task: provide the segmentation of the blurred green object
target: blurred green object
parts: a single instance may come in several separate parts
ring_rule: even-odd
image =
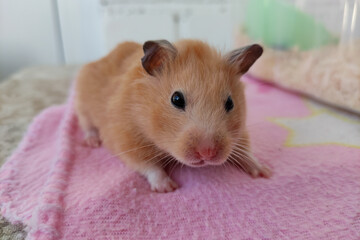
[[[245,20],[245,30],[252,39],[262,41],[266,46],[281,49],[288,49],[295,46],[299,47],[300,50],[307,50],[328,44],[335,43],[337,42],[337,38],[330,33],[322,24],[318,22],[311,16],[303,12],[302,12],[293,5],[283,0],[249,0],[247,6]]]

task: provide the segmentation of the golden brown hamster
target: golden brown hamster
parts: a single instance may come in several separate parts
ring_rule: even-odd
[[[115,155],[120,157],[126,165],[145,176],[150,184],[153,191],[166,192],[175,190],[179,186],[168,176],[163,167],[170,161],[177,161],[187,166],[198,167],[209,165],[220,165],[227,161],[241,166],[246,172],[255,177],[260,176],[268,177],[270,173],[269,169],[261,165],[251,154],[246,125],[246,108],[243,82],[238,80],[262,54],[262,47],[256,44],[237,49],[224,55],[203,42],[195,40],[183,40],[172,44],[166,40],[146,41],[143,45],[133,42],[125,42],[120,44],[104,58],[86,65],[81,70],[77,78],[75,108],[79,123],[85,134],[85,141],[89,146],[98,147],[101,143]]]

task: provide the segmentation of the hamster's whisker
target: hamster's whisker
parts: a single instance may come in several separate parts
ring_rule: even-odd
[[[237,142],[246,143],[248,142],[248,138],[237,137],[234,142],[235,145],[239,145],[240,143]]]
[[[238,152],[234,152],[233,155],[233,157],[235,157],[239,158],[239,161],[242,161],[244,164],[249,165],[250,162],[251,164],[252,160],[252,159],[245,155]]]
[[[229,167],[230,166],[232,165],[227,161],[225,161],[225,166]]]
[[[130,149],[119,153],[113,155],[115,156],[126,153],[138,150],[144,148],[153,146],[157,146],[154,144],[147,144],[149,145],[145,145],[140,147]]]
[[[237,141],[237,143],[235,143],[234,142],[233,147],[238,147],[242,149],[244,149],[244,151],[247,151],[250,147],[248,142],[245,142]]]
[[[168,158],[161,164],[161,167],[165,169],[173,160],[174,159]]]
[[[232,158],[234,162],[234,164],[240,168],[244,171],[246,171],[247,168],[248,170],[247,164],[246,166],[245,162],[242,161],[237,159],[234,155]]]
[[[239,145],[243,147],[248,148],[247,146],[242,144],[242,142],[236,142],[233,144],[238,145]],[[248,138],[238,138],[238,140],[248,140]]]
[[[245,170],[245,168],[243,164],[234,157],[230,155],[229,158],[231,160],[232,160],[236,168],[243,170]]]
[[[161,162],[161,167],[165,168],[166,166],[174,160],[175,160],[170,154],[166,153],[164,154],[166,154],[162,159],[158,159],[160,160],[155,162],[157,163]],[[162,160],[166,159],[165,160],[165,161]]]
[[[226,160],[222,165],[227,166],[231,163],[228,162],[228,157]],[[230,153],[230,155],[231,155],[231,154]]]
[[[238,138],[244,139],[248,140],[248,137],[244,137],[242,136],[243,132],[236,130],[232,131],[229,131],[230,134],[238,135],[237,139]]]
[[[248,137],[244,137],[240,136],[236,139],[246,140],[250,140],[249,139]]]
[[[171,160],[173,159],[170,158],[166,159],[166,161],[164,163],[163,162],[161,166],[164,168],[170,163],[173,161]]]
[[[234,144],[233,147],[234,148],[238,149],[242,152],[250,156],[252,156],[252,154],[248,149],[249,147],[245,145],[239,144]]]
[[[231,133],[240,133],[238,134],[242,133],[240,129],[236,130],[228,131]]]
[[[244,159],[244,164],[248,164],[246,165],[251,166],[255,167],[258,166],[254,163],[254,159],[247,153],[244,154],[244,153],[234,151],[233,154],[238,157],[242,159],[243,161]],[[243,149],[239,149],[237,150],[241,150]]]
[[[144,148],[154,146],[156,146],[156,144],[147,144],[149,145],[145,145],[140,147],[134,148],[121,152],[114,154],[109,158],[105,160],[107,160],[115,157],[117,157],[123,154],[131,152]]]
[[[247,152],[248,153],[250,152],[246,149],[249,149],[249,146],[247,144],[249,143],[245,142],[247,143],[237,142],[233,144],[233,147],[237,147],[242,149],[242,150]]]
[[[171,170],[170,171],[169,176],[173,175],[172,174],[172,173],[178,164],[178,160],[177,162],[175,158],[172,158],[176,161],[173,161],[174,163]]]
[[[244,146],[240,145],[234,145],[233,148],[235,151],[236,149],[235,153],[239,153],[240,152],[244,154],[245,155],[250,158],[252,157],[251,153],[244,148]]]
[[[180,170],[179,174],[181,177],[182,173],[184,164],[181,162],[179,162],[181,166],[180,165]]]
[[[226,161],[219,166],[222,166],[222,168],[226,169],[226,165],[227,161]]]
[[[161,156],[163,155],[160,154],[156,155],[144,161],[147,163],[150,163],[150,161],[152,165],[155,165],[159,163],[167,157],[165,156]]]
[[[233,150],[236,150],[235,153],[239,153],[240,152],[247,156],[249,158],[253,157],[252,156],[252,154],[250,152],[246,150],[246,146],[239,144],[235,143],[233,146]]]
[[[156,162],[161,162],[161,165],[164,169],[172,160],[171,156],[167,154],[166,156],[159,161]],[[165,160],[165,161],[162,160],[166,159]]]
[[[158,159],[155,159],[165,154],[167,153],[161,152],[157,154],[149,159],[148,158],[145,162],[147,163],[153,161],[151,160],[155,160],[157,161],[152,164],[156,164],[162,160],[166,158],[166,155]]]
[[[145,159],[146,159],[155,155],[155,154],[159,154],[163,152],[156,149],[152,149],[152,151],[149,151],[146,156],[142,157]]]

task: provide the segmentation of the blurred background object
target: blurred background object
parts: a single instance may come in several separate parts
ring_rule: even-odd
[[[260,0],[245,0],[236,8],[242,10],[240,14],[242,18],[239,23],[236,45],[239,46],[257,42],[264,46],[264,54],[250,71],[251,75],[257,78],[285,88],[300,92],[317,99],[348,110],[360,113],[360,0]]]
[[[347,42],[360,36],[359,0],[315,0],[311,1],[307,0],[249,0],[243,1],[242,14],[244,18],[241,24],[243,26],[242,30],[248,34],[248,36],[254,40],[259,40],[269,47],[281,49],[285,50],[291,48],[296,47],[301,50],[308,50],[325,45],[341,42]]]
[[[173,41],[182,38],[196,38],[205,40],[224,51],[233,48],[233,30],[236,22],[233,21],[233,0],[131,0],[79,0],[75,1],[69,0],[0,0],[0,80],[21,68],[31,65],[81,64],[98,58],[109,52],[119,41],[130,40],[141,42],[151,39],[166,39]]]
[[[19,0],[0,0],[0,80],[20,69],[29,65],[39,65],[37,64],[49,65],[64,64],[61,40],[58,21],[56,5],[54,1],[44,0],[31,0],[27,1]]]

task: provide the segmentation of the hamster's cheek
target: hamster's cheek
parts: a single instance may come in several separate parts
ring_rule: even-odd
[[[182,116],[175,111],[174,110],[170,104],[162,103],[153,103],[151,107],[150,114],[150,116],[151,122],[149,127],[152,129],[153,134],[157,135],[168,136],[174,135],[178,129],[182,124],[181,125],[182,120]]]
[[[164,105],[153,109],[150,114],[151,123],[149,125],[149,133],[150,137],[154,140],[156,144],[164,150],[168,152],[176,158],[183,157],[180,153],[183,152],[180,146],[181,139],[182,133],[181,135],[182,130],[186,124],[186,120],[183,113],[175,109],[171,109],[172,105],[168,106],[164,104]],[[176,152],[176,154],[173,153]]]
[[[179,161],[184,164],[187,164],[187,160],[189,157],[189,146],[193,145],[191,139],[188,138],[184,131],[182,131],[179,129],[178,133],[171,144],[171,146],[169,149],[171,154]]]
[[[230,114],[227,120],[226,125],[227,131],[230,135],[234,135],[235,132],[237,136],[245,128],[246,124],[246,113],[238,109],[234,109],[234,112],[230,112],[229,114]]]

